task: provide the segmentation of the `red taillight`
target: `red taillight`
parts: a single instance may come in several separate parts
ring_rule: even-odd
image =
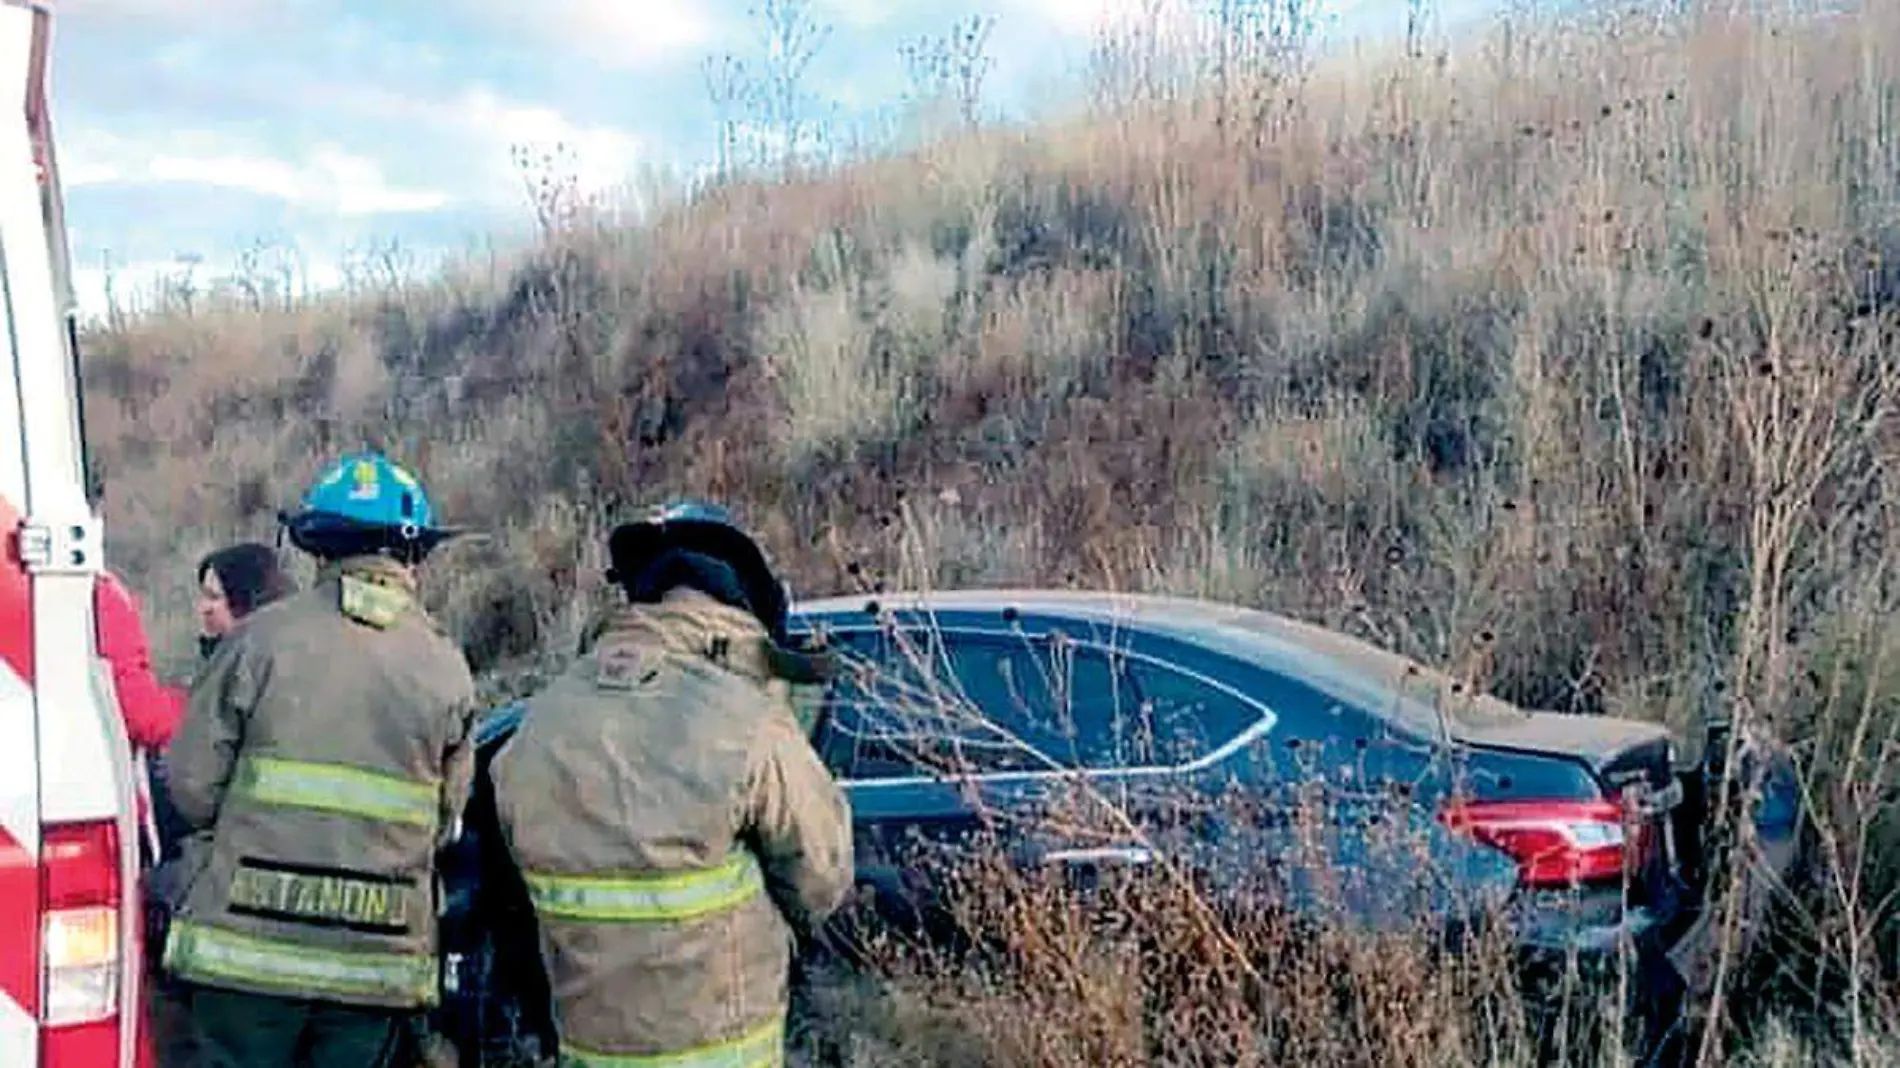
[[[1472,802],[1453,804],[1442,812],[1439,819],[1448,827],[1507,854],[1519,864],[1521,885],[1542,889],[1622,880],[1627,854],[1623,808],[1619,803],[1607,800],[1586,802],[1550,801]]]
[[[49,1068],[118,1064],[120,1042],[120,966],[124,947],[121,934],[122,885],[117,824],[110,820],[45,826],[40,857],[42,1065]]]
[[[109,821],[45,826],[41,849],[41,891],[43,908],[47,910],[109,906],[115,908],[120,904],[120,865],[117,824]]]

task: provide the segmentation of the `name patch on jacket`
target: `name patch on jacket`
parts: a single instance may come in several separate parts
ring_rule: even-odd
[[[613,690],[630,690],[648,684],[658,675],[659,656],[644,647],[632,644],[604,645],[598,653],[595,680],[598,688]]]
[[[246,858],[240,861],[229,887],[229,907],[232,913],[375,933],[402,934],[409,931],[412,887],[408,880],[342,869],[279,863]]]

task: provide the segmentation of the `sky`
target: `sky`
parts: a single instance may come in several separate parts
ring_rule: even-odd
[[[266,271],[292,270],[306,286],[334,286],[350,266],[377,260],[416,268],[439,257],[525,237],[534,218],[515,150],[566,146],[570,170],[585,188],[624,198],[651,172],[695,173],[715,158],[719,114],[706,87],[705,60],[725,53],[755,58],[762,46],[753,0],[62,0],[55,32],[53,106],[79,301],[88,315],[102,312],[109,278],[122,306],[135,306],[154,278],[196,260],[198,278],[234,271],[249,248]],[[1096,32],[1151,0],[809,0],[812,17],[829,28],[804,82],[832,129],[845,134],[882,130],[908,85],[899,45],[977,15],[993,17],[985,98],[1000,114],[1020,119],[1077,94]],[[1321,33],[1335,42],[1404,32],[1406,0],[1318,0]]]

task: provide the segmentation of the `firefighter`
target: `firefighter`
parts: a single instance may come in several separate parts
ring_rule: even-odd
[[[503,840],[524,879],[536,913],[565,1065],[703,1064],[742,1068],[781,1064],[794,940],[811,936],[851,889],[853,856],[848,806],[795,720],[786,683],[821,680],[825,663],[785,647],[786,596],[757,545],[716,506],[684,502],[612,532],[609,576],[628,598],[572,668],[528,702],[519,733],[495,757],[490,769]]]
[[[424,489],[410,473],[376,452],[344,456],[307,492],[297,513],[279,518],[292,543],[320,563],[313,586],[258,610],[220,642],[194,682],[186,718],[169,752],[169,789],[180,816],[193,832],[186,845],[183,901],[166,940],[165,967],[186,988],[201,1062],[209,1068],[382,1067],[415,1016],[437,1001],[435,851],[454,836],[473,777],[474,682],[461,652],[425,614],[417,599],[417,570],[433,549],[459,532],[437,527]]]

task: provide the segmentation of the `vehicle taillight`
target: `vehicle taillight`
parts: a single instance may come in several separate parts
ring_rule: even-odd
[[[97,821],[45,826],[41,849],[42,958],[41,985],[42,1065],[49,1068],[119,1064],[122,881],[116,822]]]
[[[1521,885],[1543,889],[1622,880],[1629,851],[1622,805],[1606,800],[1585,802],[1551,801],[1469,802],[1452,804],[1438,817],[1449,829],[1461,832],[1512,857],[1518,863]]]

